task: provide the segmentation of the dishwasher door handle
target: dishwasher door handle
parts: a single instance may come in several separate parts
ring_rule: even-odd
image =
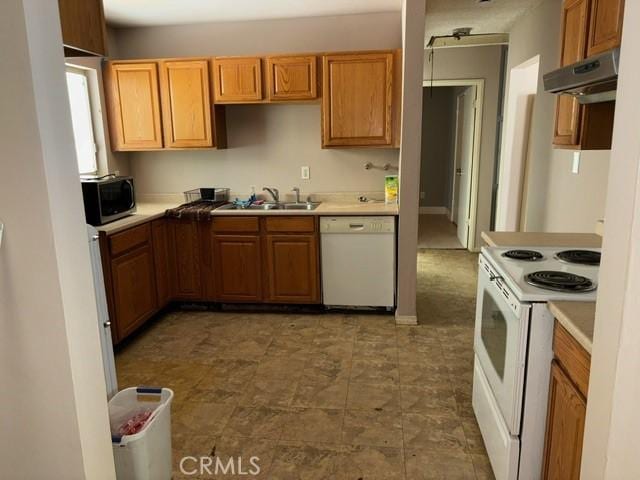
[[[364,224],[358,224],[350,223],[349,226],[350,229],[359,230],[365,229],[364,228]]]

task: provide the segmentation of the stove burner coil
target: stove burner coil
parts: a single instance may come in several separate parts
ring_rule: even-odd
[[[525,261],[537,261],[543,259],[542,253],[533,250],[515,249],[503,253],[502,256],[511,259]]]
[[[584,292],[588,292],[596,289],[596,285],[592,281],[585,277],[567,272],[553,271],[538,271],[525,275],[525,281],[530,285],[544,289],[562,292],[573,292],[577,293]]]
[[[557,258],[562,261],[575,264],[596,266],[600,265],[601,254],[598,252],[587,250],[566,250],[557,253]]]

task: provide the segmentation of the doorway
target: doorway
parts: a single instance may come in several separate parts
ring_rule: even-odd
[[[420,207],[418,247],[430,249],[475,249],[477,189],[483,86],[483,80],[454,80],[444,81],[424,82],[423,89],[422,147],[421,156]]]

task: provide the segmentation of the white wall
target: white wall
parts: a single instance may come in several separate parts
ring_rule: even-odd
[[[215,151],[148,152],[129,154],[131,170],[136,180],[138,193],[174,193],[209,184],[228,187],[239,193],[248,193],[252,184],[259,188],[270,184],[286,192],[297,184],[304,192],[383,191],[384,171],[374,169],[367,171],[363,168],[366,162],[398,164],[398,149],[321,149],[320,126],[320,104],[303,105],[256,105],[227,107],[228,150]],[[120,58],[149,58],[179,56],[249,55],[279,53],[383,49],[399,48],[401,44],[401,18],[399,13],[357,15],[159,27],[115,29],[114,49]],[[311,166],[311,179],[300,180],[300,166]]]
[[[480,150],[480,164],[478,186],[476,245],[481,245],[481,232],[490,230],[493,175],[495,160],[496,135],[501,67],[501,55],[502,49],[498,46],[435,49],[433,61],[433,80],[485,79],[482,131]],[[429,59],[429,51],[425,49],[425,57],[423,78],[428,81],[432,76],[432,65]]]
[[[640,137],[637,130],[640,123],[640,92],[637,87],[637,80],[640,76],[640,58],[637,53],[640,48],[640,2],[626,2],[618,93],[606,208],[606,218],[603,245],[603,259],[599,274],[599,285],[584,442],[582,460],[581,478],[585,480],[612,480],[640,478],[640,458],[637,439],[640,428],[640,413],[638,409],[640,360],[640,264]]]
[[[417,245],[419,210],[420,167],[422,96],[422,82],[425,0],[402,0],[403,53],[402,125],[401,134],[400,165],[400,189],[399,194],[400,212],[398,224],[398,270],[396,319],[397,323],[412,324],[417,323],[416,297],[417,279]]]
[[[0,41],[4,47],[0,51],[0,142],[2,146],[2,173],[0,177],[0,219],[6,226],[0,251],[0,428],[0,477],[10,479],[50,478],[55,479],[115,479],[109,434],[106,395],[99,343],[97,316],[90,266],[88,246],[65,81],[63,50],[56,3],[36,0],[4,0],[0,5]]]
[[[529,145],[530,151],[530,165],[527,189],[525,230],[531,231],[570,232],[594,232],[596,220],[603,218],[607,185],[606,181],[610,155],[610,151],[597,151],[583,152],[579,174],[571,174],[573,151],[552,148],[556,96],[543,92],[542,75],[559,66],[560,40],[561,0],[545,0],[523,17],[510,29],[510,38],[507,71],[535,56],[540,54],[540,64],[537,94],[533,108]]]

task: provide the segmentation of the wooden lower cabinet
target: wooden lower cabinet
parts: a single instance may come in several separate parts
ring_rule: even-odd
[[[201,276],[201,249],[199,224],[196,220],[168,218],[168,232],[170,255],[171,274],[173,282],[172,297],[178,300],[190,300],[194,301],[201,300],[203,295]]]
[[[555,358],[552,363],[547,416],[544,462],[542,478],[546,480],[579,480],[586,412],[590,358],[589,353],[556,321],[554,329],[553,349]]]
[[[149,318],[174,300],[194,302],[311,304],[321,302],[320,286],[319,247],[317,218],[309,216],[220,216],[211,221],[169,218],[158,218],[111,235],[101,234],[100,243],[107,298],[114,342],[119,343],[141,326]]]
[[[119,341],[131,333],[157,311],[157,297],[154,274],[154,260],[150,245],[144,245],[118,257],[111,261],[111,272],[115,317],[116,337]]]
[[[299,235],[295,234],[267,234],[265,241],[266,263],[266,300],[275,303],[316,303],[320,302],[319,281],[318,250],[316,234]]]
[[[262,261],[260,236],[256,234],[213,234],[213,258],[216,275],[217,300],[221,302],[237,302],[258,303],[262,301]]]
[[[580,476],[580,470],[586,410],[586,400],[580,393],[555,360],[552,365],[547,427],[546,452],[543,478],[550,480],[578,480]]]
[[[163,307],[171,301],[172,293],[172,281],[168,232],[167,220],[163,219],[152,221],[151,226],[155,273],[156,289],[159,307]]]

